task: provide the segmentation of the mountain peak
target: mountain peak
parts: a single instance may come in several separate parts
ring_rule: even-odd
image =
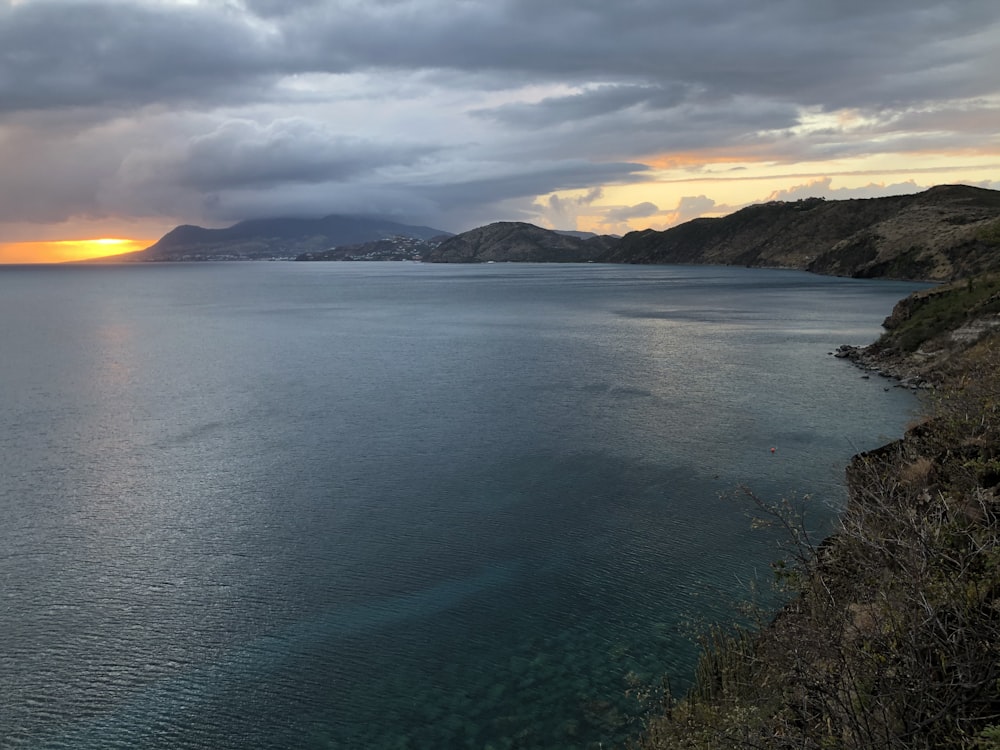
[[[502,221],[483,226],[454,236],[444,241],[425,259],[434,262],[584,262],[597,260],[608,251],[616,239],[595,237],[586,239],[562,232],[545,229],[529,223]]]
[[[151,247],[130,255],[132,260],[158,261],[182,260],[292,259],[305,253],[320,253],[341,245],[353,245],[395,237],[407,237],[424,240],[451,234],[441,230],[423,226],[408,225],[380,218],[332,214],[318,219],[285,217],[246,220],[223,229],[208,229],[192,225],[181,225],[170,231]]]

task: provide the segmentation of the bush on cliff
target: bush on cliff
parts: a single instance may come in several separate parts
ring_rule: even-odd
[[[955,331],[970,322],[994,319],[1000,312],[1000,274],[985,274],[928,290],[914,295],[901,302],[902,314],[895,312],[887,319],[885,326],[890,329],[872,347],[877,350],[895,348],[907,353],[915,351],[922,347],[948,348]]]

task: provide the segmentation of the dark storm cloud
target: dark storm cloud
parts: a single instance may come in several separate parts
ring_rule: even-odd
[[[931,1],[859,3],[689,1],[668,3],[624,0],[613,4],[572,0],[516,0],[486,3],[400,3],[377,6],[354,5],[314,18],[301,17],[289,31],[317,60],[323,50],[336,50],[334,58],[343,66],[455,68],[468,71],[525,72],[541,77],[580,81],[678,81],[724,95],[737,93],[787,97],[812,105],[869,106],[904,100],[991,92],[996,85],[991,70],[974,61],[986,54],[997,60],[996,46],[986,31],[997,23],[996,3],[986,0],[949,4]],[[968,50],[952,43],[967,38]]]
[[[714,95],[750,94],[793,99],[800,103],[833,106],[880,106],[904,100],[987,93],[995,89],[994,67],[983,66],[983,57],[1000,62],[994,35],[998,9],[992,0],[967,0],[961,3],[885,0],[875,3],[744,2],[693,0],[669,3],[622,0],[613,4],[574,0],[492,0],[488,2],[310,2],[297,4],[258,0],[236,4],[175,5],[88,0],[29,0],[0,10],[0,47],[3,51],[0,103],[2,110],[182,100],[209,103],[251,95],[251,86],[265,99],[269,82],[294,73],[433,69],[525,75],[534,80],[632,82],[634,97],[646,86],[672,97],[673,86],[696,87]],[[627,100],[629,89],[616,92]]]
[[[325,0],[295,0],[291,2],[287,0],[244,0],[243,5],[252,13],[264,18],[283,17],[300,13],[307,9],[321,5]]]
[[[634,163],[595,163],[583,160],[556,162],[540,162],[513,167],[498,165],[492,174],[461,177],[453,177],[444,183],[426,183],[414,185],[423,193],[433,196],[438,200],[449,205],[466,205],[474,201],[496,202],[522,196],[543,194],[559,190],[573,190],[608,182],[638,182],[645,178],[646,165]]]
[[[634,108],[646,110],[667,109],[680,105],[688,97],[685,88],[679,85],[661,86],[646,84],[642,85],[604,85],[572,95],[546,98],[536,103],[513,103],[479,111],[476,115],[517,127],[534,128],[569,122],[579,123],[589,119],[623,112]]]
[[[276,185],[289,182],[316,183],[347,180],[383,166],[411,164],[434,151],[431,147],[379,144],[360,138],[343,136],[319,124],[296,118],[275,121],[263,126],[251,121],[228,121],[209,133],[193,138],[175,164],[180,184],[207,190]]]
[[[547,98],[535,103],[517,103],[476,111],[476,117],[500,122],[508,129],[522,134],[516,145],[519,152],[534,157],[544,153],[558,159],[577,153],[595,154],[605,158],[625,158],[648,155],[669,150],[691,150],[710,146],[719,147],[745,142],[748,134],[792,128],[798,124],[800,111],[790,103],[744,97],[706,97],[693,90],[684,95],[650,91],[651,87],[602,87],[567,96]]]
[[[284,72],[286,64],[282,40],[271,31],[253,26],[244,16],[211,7],[129,5],[116,2],[28,2],[0,10],[0,113],[78,107],[130,108],[152,103],[199,102],[213,104],[240,99],[253,94],[252,86],[266,85]]]
[[[214,222],[229,222],[252,216],[283,215],[317,215],[331,212],[331,205],[339,212],[390,215],[411,221],[418,220],[441,228],[461,230],[498,220],[497,206],[503,205],[508,219],[529,220],[537,213],[529,200],[520,200],[523,196],[562,190],[571,190],[609,181],[641,180],[645,166],[633,164],[597,164],[579,160],[574,162],[540,162],[513,167],[495,164],[489,173],[459,177],[449,175],[437,180],[408,179],[390,184],[361,180],[350,183],[332,181],[311,185],[291,185],[274,192],[264,186],[244,185],[241,189],[206,193],[202,205],[187,207]],[[154,194],[130,196],[140,204],[152,200]],[[170,192],[162,194],[163,186],[157,185],[157,201],[166,200]]]
[[[0,4],[0,218],[99,216],[127,210],[143,215],[184,214],[183,219],[216,218],[290,202],[333,210],[332,201],[390,214],[403,205],[436,216],[487,215],[499,205],[527,207],[550,192],[635,182],[647,171],[640,160],[667,151],[761,149],[770,160],[862,154],[879,138],[914,148],[995,138],[995,70],[1000,69],[999,10],[994,0],[936,1],[664,0],[276,0],[22,0]],[[795,133],[804,112],[860,112],[874,138],[846,137],[839,125],[801,137]]]

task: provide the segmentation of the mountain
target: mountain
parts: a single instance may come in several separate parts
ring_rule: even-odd
[[[527,223],[497,222],[455,236],[424,255],[426,262],[573,262],[717,264],[798,269],[829,275],[946,281],[1000,269],[1000,191],[960,185],[942,185],[917,194],[870,199],[777,201],[749,206],[725,217],[696,219],[670,229],[633,232],[621,238],[546,230]]]
[[[431,262],[571,262],[716,264],[799,269],[829,275],[948,281],[1000,269],[1000,191],[960,185],[941,185],[917,194],[868,199],[775,201],[749,206],[721,218],[700,218],[663,231],[648,229],[618,237],[569,231],[553,231],[522,222],[497,222],[454,236],[440,230],[367,217],[333,215],[318,219],[279,218],[245,221],[222,230],[180,225],[147,249],[113,259],[147,261],[285,259],[320,260],[362,260],[421,259]]]
[[[178,226],[150,247],[115,259],[145,261],[294,259],[305,253],[319,253],[341,245],[353,245],[393,237],[408,237],[424,240],[450,234],[430,227],[406,225],[383,219],[353,216],[332,215],[317,219],[283,218],[249,220],[221,229],[210,229],[189,225]]]
[[[492,262],[582,262],[593,261],[605,256],[617,240],[606,236],[592,236],[587,239],[521,222],[497,222],[450,237],[425,257],[424,261],[463,263]]]
[[[943,185],[917,194],[870,199],[832,200],[813,198],[791,202],[777,201],[747,207],[725,217],[697,219],[663,231],[647,230],[626,234],[601,260],[605,262],[714,264],[794,268],[829,275],[931,280],[938,281],[962,278],[1000,266],[1000,192],[961,185]]]

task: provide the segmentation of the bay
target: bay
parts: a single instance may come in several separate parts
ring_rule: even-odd
[[[776,539],[751,531],[741,507],[723,496],[744,483],[765,497],[809,495],[810,522],[827,530],[844,502],[843,468],[851,455],[899,436],[918,406],[913,396],[829,356],[836,345],[872,341],[893,304],[920,284],[827,278],[786,271],[674,266],[224,263],[0,268],[0,748],[582,748],[619,741],[637,728],[649,689],[667,674],[676,690],[690,679],[696,654],[691,638],[708,622],[732,620],[753,576],[768,577]]]

